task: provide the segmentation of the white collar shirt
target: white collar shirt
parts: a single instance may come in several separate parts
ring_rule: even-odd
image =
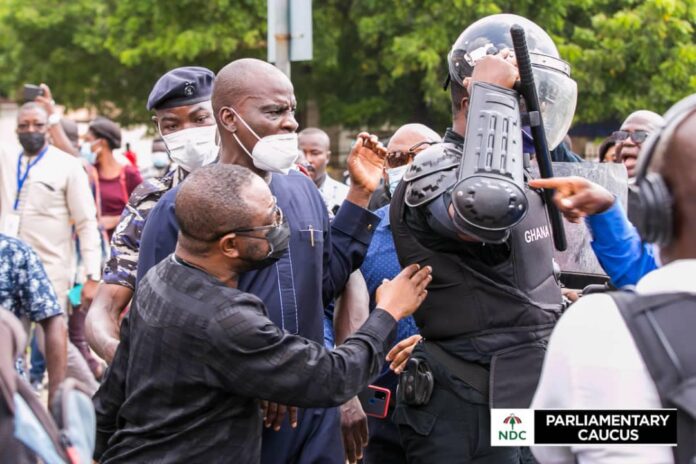
[[[557,325],[551,337],[540,380],[532,405],[536,409],[645,409],[662,407],[658,392],[626,324],[612,298],[607,295],[597,294],[582,298],[568,309]],[[568,447],[533,447],[533,453],[540,463],[616,464],[631,463],[673,464],[672,447],[660,446],[616,446],[604,447],[576,445]],[[696,292],[696,260],[679,260],[656,270],[643,277],[635,287],[639,294],[650,294],[670,292]]]

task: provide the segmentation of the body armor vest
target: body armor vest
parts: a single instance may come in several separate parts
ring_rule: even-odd
[[[428,295],[414,317],[422,335],[428,339],[437,340],[463,336],[469,338],[479,352],[489,354],[518,345],[533,342],[549,335],[561,313],[562,299],[560,288],[553,271],[553,243],[551,230],[542,198],[535,190],[525,189],[529,208],[527,216],[512,229],[508,241],[510,253],[506,260],[492,267],[453,252],[449,253],[430,249],[417,240],[405,222],[406,198],[409,181],[404,181],[398,186],[391,204],[390,221],[399,260],[402,267],[416,262],[422,266],[429,265],[433,268],[433,280],[428,288]],[[449,178],[456,182],[456,163],[448,163],[439,170],[436,162],[433,166],[431,157],[427,169],[438,183],[438,194],[431,197],[430,201],[442,201],[441,195],[452,188],[448,185],[442,185],[442,180]],[[447,161],[456,147],[451,144],[440,144],[440,150],[447,150],[449,156],[440,158]],[[419,178],[420,182],[429,175],[424,173]],[[424,202],[417,208],[427,208],[428,204]],[[437,218],[441,222],[450,218]]]

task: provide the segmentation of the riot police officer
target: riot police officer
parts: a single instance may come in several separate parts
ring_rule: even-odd
[[[428,148],[415,159],[393,196],[390,219],[400,265],[415,263],[433,266],[433,281],[421,310],[415,318],[425,341],[417,345],[400,379],[395,416],[409,462],[486,463],[516,463],[532,457],[517,447],[490,447],[490,408],[528,408],[539,377],[547,340],[562,310],[561,290],[553,271],[551,229],[541,194],[527,186],[529,164],[524,158],[523,113],[526,103],[513,88],[518,76],[509,29],[515,23],[525,28],[549,148],[559,145],[569,126],[575,109],[576,87],[550,36],[530,20],[512,15],[493,15],[475,22],[459,36],[448,56],[453,125],[446,132],[443,143]]]

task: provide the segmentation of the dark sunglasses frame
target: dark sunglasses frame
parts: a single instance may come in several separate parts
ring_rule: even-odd
[[[269,225],[264,226],[260,226],[249,228],[242,228],[233,230],[226,233],[234,233],[238,235],[248,236],[255,238],[263,239],[266,237],[259,237],[252,235],[246,235],[246,233],[258,231],[268,231],[276,229],[282,225],[284,216],[282,211],[276,202],[274,209],[274,223]]]
[[[242,228],[228,231],[220,234],[208,240],[203,240],[207,242],[213,242],[228,234],[233,233],[239,236],[263,240],[267,240],[267,237],[270,232],[280,227],[283,223],[284,219],[284,215],[281,209],[277,204],[277,200],[274,195],[274,209],[275,219],[273,224],[248,228]],[[251,232],[256,232],[259,231],[269,231],[263,236],[252,235]]]
[[[425,145],[431,146],[439,142],[431,141],[422,141],[410,147],[407,151],[396,151],[387,153],[386,159],[386,163],[388,168],[393,168],[400,167],[406,164],[412,160],[416,153],[417,149]]]
[[[647,139],[650,134],[649,132],[644,130],[630,131],[619,130],[612,133],[611,139],[617,142],[626,140],[630,137],[633,142],[637,144],[642,144]]]

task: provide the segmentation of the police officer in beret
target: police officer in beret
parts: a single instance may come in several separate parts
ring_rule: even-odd
[[[210,69],[192,66],[173,69],[162,76],[153,87],[147,102],[147,109],[154,112],[152,120],[163,140],[170,158],[178,165],[177,169],[160,178],[147,179],[133,192],[111,239],[111,256],[105,267],[103,277],[87,317],[87,337],[91,347],[108,362],[112,360],[119,342],[119,321],[121,313],[131,300],[134,290],[141,235],[146,218],[161,196],[178,184],[192,171],[215,160],[218,150],[215,140],[216,128],[210,99],[215,75]]]
[[[535,78],[542,87],[539,93],[550,149],[561,143],[573,114],[576,88],[549,35],[530,20],[514,15],[493,15],[471,24],[456,41],[448,57],[453,122],[440,143],[422,151],[410,166],[393,195],[390,211],[390,221],[398,258],[402,266],[416,263],[433,267],[433,279],[428,295],[415,319],[424,341],[417,344],[400,378],[394,419],[409,463],[506,463],[533,462],[528,449],[491,446],[491,408],[528,408],[539,378],[546,342],[562,310],[561,290],[553,272],[553,245],[546,211],[540,193],[528,187],[528,164],[523,155],[521,96],[512,88],[519,77],[513,56],[510,29],[514,23],[524,27],[533,63],[545,64],[534,68]]]

